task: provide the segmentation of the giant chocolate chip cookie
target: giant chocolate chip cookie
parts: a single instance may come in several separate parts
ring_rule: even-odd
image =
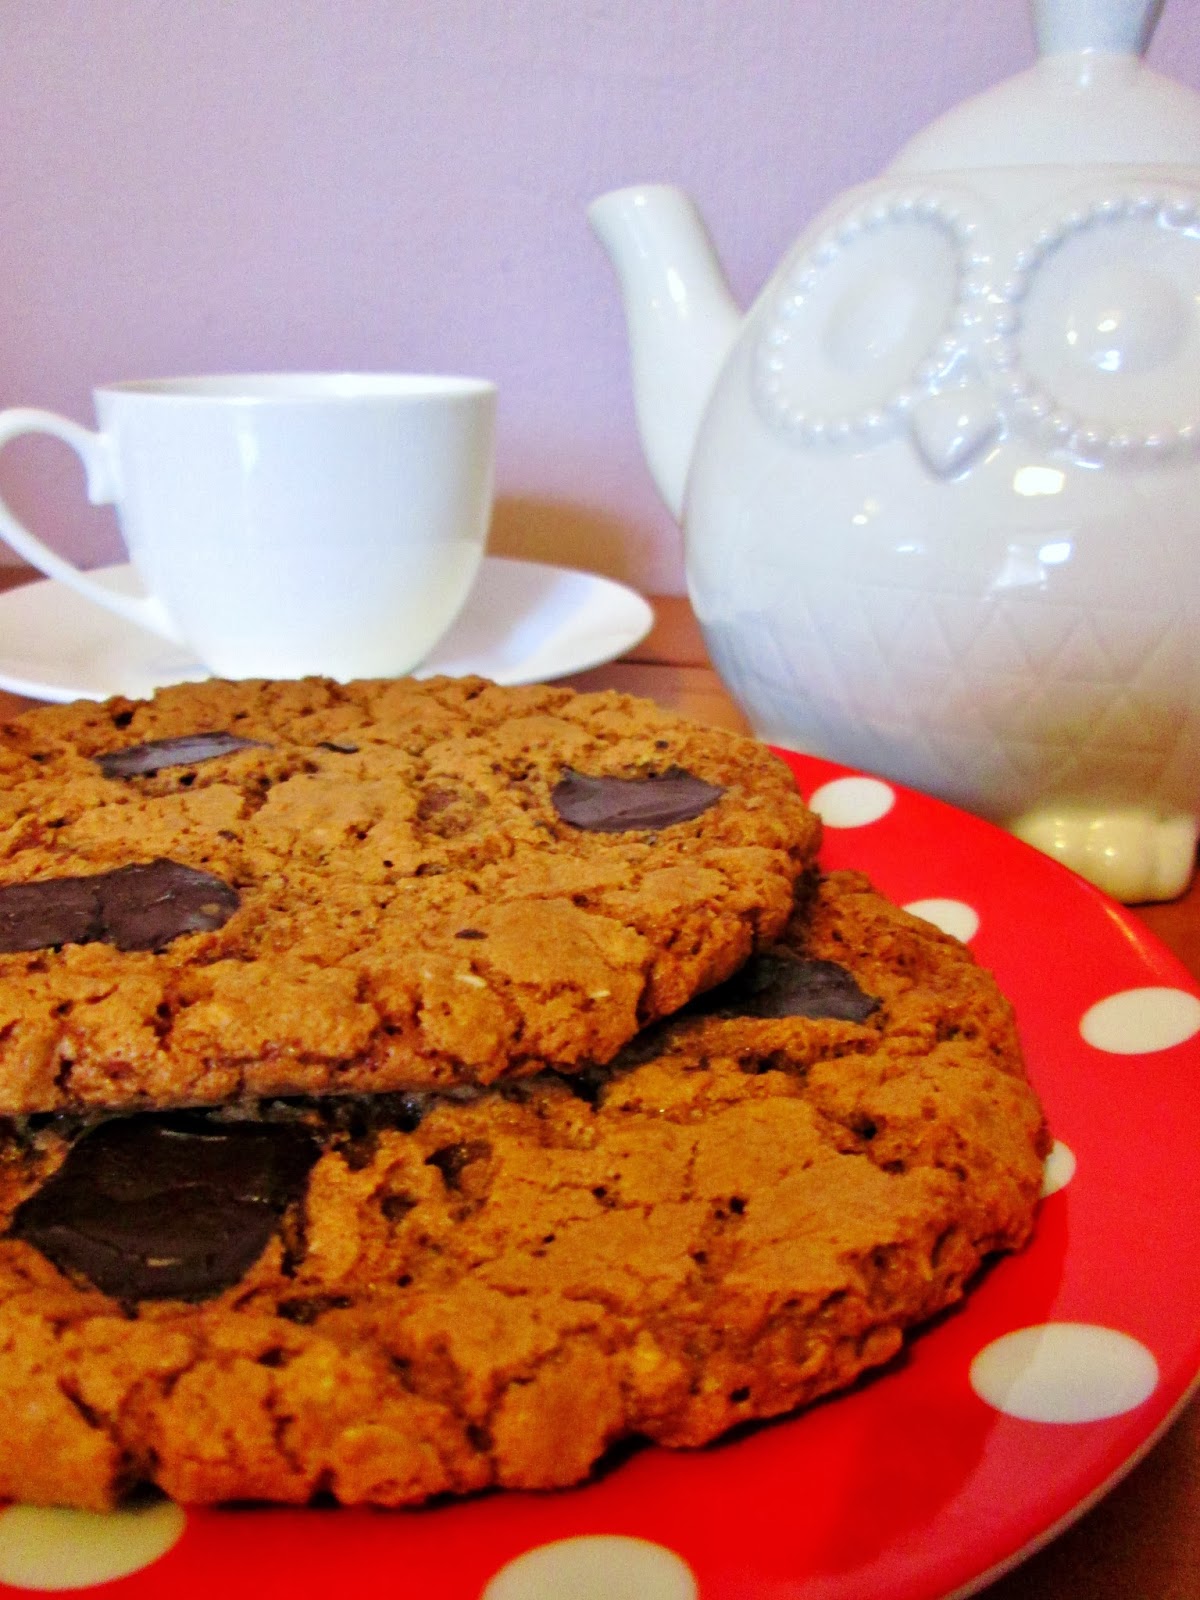
[[[283,1101],[94,1121],[62,1116],[14,1121],[0,1145],[0,1405],[13,1423],[0,1456],[0,1498],[105,1507],[147,1479],[185,1502],[251,1498],[398,1505],[491,1486],[542,1488],[578,1482],[613,1442],[636,1435],[674,1446],[699,1446],[740,1421],[777,1415],[845,1384],[895,1355],[909,1329],[956,1300],[989,1253],[1020,1247],[1032,1227],[1048,1140],[1038,1102],[1025,1078],[1010,1008],[964,947],[879,898],[855,875],[834,875],[796,915],[785,939],[680,1018],[654,1027],[605,1067],[403,1094]]]
[[[754,741],[689,723],[632,697],[549,688],[507,689],[475,680],[202,684],[178,686],[143,704],[124,700],[35,710],[0,729],[0,1112],[211,1104],[251,1095],[348,1093],[469,1083],[608,1061],[638,1029],[727,977],[783,926],[820,834],[785,765]]]

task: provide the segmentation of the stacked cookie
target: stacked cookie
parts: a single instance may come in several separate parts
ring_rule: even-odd
[[[621,1437],[699,1445],[741,1420],[781,1413],[890,1358],[908,1328],[955,1300],[985,1255],[1023,1243],[1035,1209],[1046,1137],[1006,1003],[963,947],[885,902],[855,875],[816,876],[819,830],[782,763],[755,742],[690,724],[626,696],[441,681],[198,684],[136,702],[43,709],[5,727],[0,759],[0,1396],[11,1418],[0,1497],[104,1507],[147,1480],[188,1502],[250,1498],[396,1505],[486,1487],[573,1484]]]

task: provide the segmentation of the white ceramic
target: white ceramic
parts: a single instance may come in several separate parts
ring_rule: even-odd
[[[1034,8],[1042,54],[1035,67],[945,116],[912,140],[883,177],[843,195],[794,246],[746,319],[735,307],[694,207],[678,190],[648,185],[597,200],[591,218],[619,273],[626,298],[639,418],[649,462],[665,501],[685,523],[688,585],[716,667],[762,737],[884,774],[1001,822],[1125,900],[1169,898],[1184,889],[1193,870],[1200,803],[1200,97],[1151,71],[1139,58],[1160,6],[1131,0],[1045,0]]]
[[[0,503],[0,534],[29,562],[99,605],[175,644],[186,644],[213,671],[226,677],[326,675],[344,679],[405,673],[424,658],[460,610],[481,562],[491,512],[496,387],[481,379],[391,374],[267,374],[173,379],[117,384],[95,390],[98,432],[48,412],[18,408],[0,413],[0,445],[26,432],[51,434],[76,449],[85,464],[90,501],[115,504],[126,547],[148,593],[143,599],[114,593],[50,550]]]
[[[546,681],[590,669],[627,652],[649,632],[654,614],[645,599],[627,586],[591,573],[525,561],[485,556],[478,577],[457,619],[415,672],[416,676],[479,674],[508,685]],[[141,699],[170,684],[211,676],[194,655],[98,606],[56,580],[43,580],[0,594],[0,689],[32,698],[58,702],[123,695]],[[110,591],[135,598],[144,592],[131,566],[122,565],[91,572],[90,577]]]

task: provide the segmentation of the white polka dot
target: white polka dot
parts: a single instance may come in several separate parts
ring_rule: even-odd
[[[1145,1402],[1158,1383],[1158,1368],[1153,1354],[1137,1340],[1112,1328],[1082,1323],[1050,1323],[1018,1330],[994,1341],[977,1355],[970,1368],[970,1384],[982,1400],[1007,1415],[1029,1421],[1049,1423],[1082,1423],[1124,1414]]]
[[[1056,1141],[1044,1163],[1041,1194],[1043,1199],[1067,1186],[1075,1175],[1076,1167],[1076,1157],[1069,1147],[1060,1141]]]
[[[932,898],[907,903],[904,909],[930,923],[964,943],[968,942],[978,930],[980,923],[979,915],[972,907],[963,902],[951,899]]]
[[[867,825],[880,819],[890,811],[896,800],[895,792],[889,785],[877,779],[865,777],[845,777],[825,783],[810,797],[809,805],[829,827],[850,828]]]
[[[123,1577],[151,1565],[169,1551],[185,1530],[185,1512],[172,1502],[163,1501],[136,1508],[107,1513],[13,1505],[0,1512],[0,1583],[37,1590],[62,1590],[86,1588]]]
[[[1086,1042],[1103,1051],[1121,1054],[1139,1054],[1166,1049],[1184,1042],[1200,1032],[1200,997],[1176,988],[1147,986],[1118,992],[1093,1005],[1081,1019],[1080,1030]]]
[[[691,1570],[681,1558],[664,1547],[641,1539],[611,1535],[575,1537],[537,1547],[504,1566],[487,1585],[480,1600],[581,1600],[697,1600],[699,1590]]]

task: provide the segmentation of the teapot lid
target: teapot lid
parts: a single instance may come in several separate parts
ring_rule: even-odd
[[[966,101],[931,123],[903,147],[888,171],[906,173],[1036,165],[1118,164],[1125,165],[1200,165],[1200,94],[1152,70],[1141,60],[1165,0],[1029,0],[1040,54],[1035,66]]]

